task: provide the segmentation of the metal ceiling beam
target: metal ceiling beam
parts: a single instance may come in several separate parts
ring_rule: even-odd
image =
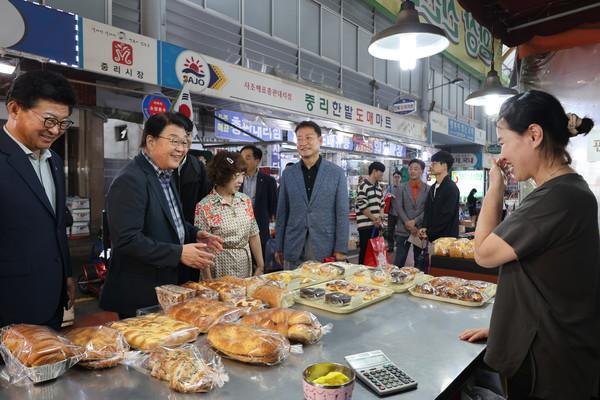
[[[558,19],[567,16],[592,9],[598,7],[600,7],[600,3],[584,6],[571,10],[560,13],[547,17],[532,21],[519,25],[512,27],[507,28],[508,33],[524,28],[546,22]]]

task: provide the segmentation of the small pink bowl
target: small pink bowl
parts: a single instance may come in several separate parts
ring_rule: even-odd
[[[355,374],[351,369],[343,365],[334,363],[318,363],[310,366],[305,369],[303,373],[303,388],[305,400],[351,400],[355,381]],[[326,386],[313,383],[314,380],[333,371],[337,371],[342,373],[350,379],[346,384],[335,386]]]

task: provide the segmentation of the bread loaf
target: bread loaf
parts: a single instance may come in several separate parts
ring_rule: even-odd
[[[164,311],[171,306],[178,303],[186,300],[195,296],[196,295],[196,291],[192,289],[184,287],[171,284],[166,285],[162,285],[155,288],[157,296],[158,301]]]
[[[289,354],[290,345],[288,340],[282,335],[272,330],[260,329],[252,326],[227,323],[219,323],[210,328],[207,337],[209,344],[215,349],[233,359],[250,363],[275,364],[285,359]]]
[[[196,339],[200,331],[195,327],[190,325],[159,314],[148,314],[143,316],[125,319],[111,323],[110,327],[119,330],[124,336],[130,346],[142,350],[151,350],[159,346],[176,346]]]
[[[198,298],[194,298],[182,303],[180,303],[170,308],[167,313],[171,318],[188,323],[198,328],[202,332],[207,332],[210,326],[227,318],[229,322],[236,320],[241,316],[243,310],[215,300],[210,300]]]
[[[274,330],[292,340],[303,343],[314,343],[321,338],[321,326],[316,317],[311,312],[294,310],[282,308],[273,309],[260,311],[246,316],[241,320],[241,324],[267,329]]]
[[[116,366],[124,358],[124,352],[128,351],[129,347],[124,337],[118,330],[104,326],[94,326],[90,327],[75,328],[66,333],[65,337],[75,344],[81,347],[85,350],[85,355],[79,364],[84,367],[96,369]]]
[[[216,291],[206,286],[199,282],[188,281],[181,286],[190,289],[195,290],[196,294],[196,297],[201,297],[199,298],[218,300],[219,298],[219,293]]]
[[[294,302],[293,294],[277,286],[270,284],[266,284],[256,289],[252,295],[252,297],[260,300],[267,304],[272,308],[276,308],[280,307],[285,308],[290,307]]]
[[[4,330],[1,340],[6,349],[26,367],[33,367],[60,362],[72,357],[78,357],[83,354],[83,350],[79,347],[72,344],[45,326],[41,326],[25,324],[16,324]]]

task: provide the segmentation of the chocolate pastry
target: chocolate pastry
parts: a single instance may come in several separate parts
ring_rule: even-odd
[[[349,295],[339,292],[333,292],[326,295],[325,296],[325,302],[329,304],[341,306],[348,305],[351,301],[352,297]]]
[[[307,299],[317,299],[321,298],[325,295],[326,291],[324,289],[320,288],[312,288],[308,287],[300,290],[300,297]]]

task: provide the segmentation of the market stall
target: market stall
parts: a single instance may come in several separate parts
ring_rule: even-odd
[[[484,351],[486,345],[469,343],[458,340],[458,335],[466,328],[485,326],[489,323],[492,308],[490,304],[473,308],[418,298],[405,293],[398,294],[370,307],[348,315],[340,315],[297,305],[293,308],[308,310],[314,313],[323,324],[333,323],[333,331],[323,337],[318,344],[304,346],[304,354],[291,354],[287,360],[279,365],[271,367],[251,365],[223,359],[230,380],[223,387],[201,395],[205,399],[302,399],[302,372],[308,366],[315,363],[327,361],[345,364],[344,356],[371,350],[381,350],[404,371],[418,382],[418,388],[394,396],[403,399],[425,399],[444,398],[453,391]],[[0,390],[4,399],[84,399],[88,400],[114,398],[141,399],[190,398],[194,396],[172,392],[165,383],[125,366],[120,366],[111,369],[91,371],[74,367],[56,380],[35,386],[23,387],[11,386],[0,379]],[[356,382],[354,390],[354,399],[377,399],[376,395],[361,383]]]

